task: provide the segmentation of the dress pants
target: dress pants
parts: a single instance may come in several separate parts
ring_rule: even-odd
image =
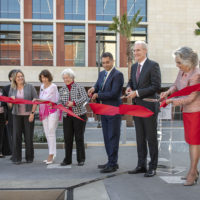
[[[4,117],[4,113],[0,113],[0,154],[2,154],[3,148],[4,134],[5,121]]]
[[[78,163],[80,162],[84,162],[85,160],[85,152],[84,139],[84,135],[86,123],[87,118],[85,113],[85,115],[79,116],[80,117],[86,121],[82,121],[76,118],[71,116],[63,117],[63,127],[64,131],[65,149],[65,157],[64,162],[68,164],[71,164],[72,162],[72,154],[74,135],[75,137],[76,147],[77,155],[77,159]]]
[[[22,133],[24,133],[25,147],[26,151],[25,153],[25,157],[26,161],[33,161],[34,157],[33,141],[34,125],[34,121],[30,123],[29,120],[29,114],[28,116],[18,115],[13,115],[13,152],[12,157],[13,155],[12,161],[14,162],[21,161],[22,159]]]
[[[103,134],[104,138],[105,147],[108,158],[108,162],[107,165],[112,167],[116,165],[118,161],[118,155],[119,143],[120,135],[121,119],[121,115],[117,115],[113,116],[102,115],[101,117]]]
[[[147,168],[146,167],[147,165],[147,155],[148,151],[147,148],[147,144],[148,144],[151,161],[149,163],[149,169],[156,170],[158,161],[158,150],[157,131],[157,114],[155,114],[150,117],[146,118],[136,117],[134,117],[136,132],[137,149],[138,157],[138,166]]]
[[[52,155],[56,156],[56,131],[58,124],[58,116],[57,111],[53,113],[48,115],[43,121],[42,121],[45,134],[45,135],[47,139],[48,147],[49,151],[49,155]]]

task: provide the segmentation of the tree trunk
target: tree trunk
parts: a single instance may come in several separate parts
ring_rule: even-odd
[[[127,58],[128,64],[127,62],[128,66],[128,81],[130,78],[131,72],[132,60],[133,58],[132,45],[130,40],[127,40]],[[126,123],[127,121],[127,126],[129,127],[133,127],[134,125],[133,121],[133,117],[128,115],[127,118]],[[130,105],[132,104],[132,99],[127,99],[127,104]]]

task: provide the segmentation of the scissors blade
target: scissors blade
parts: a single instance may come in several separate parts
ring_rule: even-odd
[[[147,98],[143,98],[142,100],[149,102],[160,102],[161,101],[160,97],[159,99]]]

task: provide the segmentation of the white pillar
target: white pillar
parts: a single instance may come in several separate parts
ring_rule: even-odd
[[[24,66],[24,0],[21,0],[20,3],[20,65],[23,66]]]
[[[89,67],[88,66],[88,0],[85,0],[85,66]]]
[[[54,0],[53,3],[53,66],[57,67],[56,66],[56,46],[57,44],[56,37],[57,39],[56,34],[57,36],[56,27],[56,0]]]
[[[117,33],[116,38],[116,49],[117,47],[116,56],[116,67],[120,67],[120,35],[121,34]],[[117,0],[117,4],[116,9],[117,9],[116,13],[117,17],[120,17],[120,0]]]

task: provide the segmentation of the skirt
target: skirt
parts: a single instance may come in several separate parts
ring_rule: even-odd
[[[183,113],[183,121],[184,125],[185,139],[186,142],[191,145],[200,145],[200,112],[194,112],[192,113]]]

